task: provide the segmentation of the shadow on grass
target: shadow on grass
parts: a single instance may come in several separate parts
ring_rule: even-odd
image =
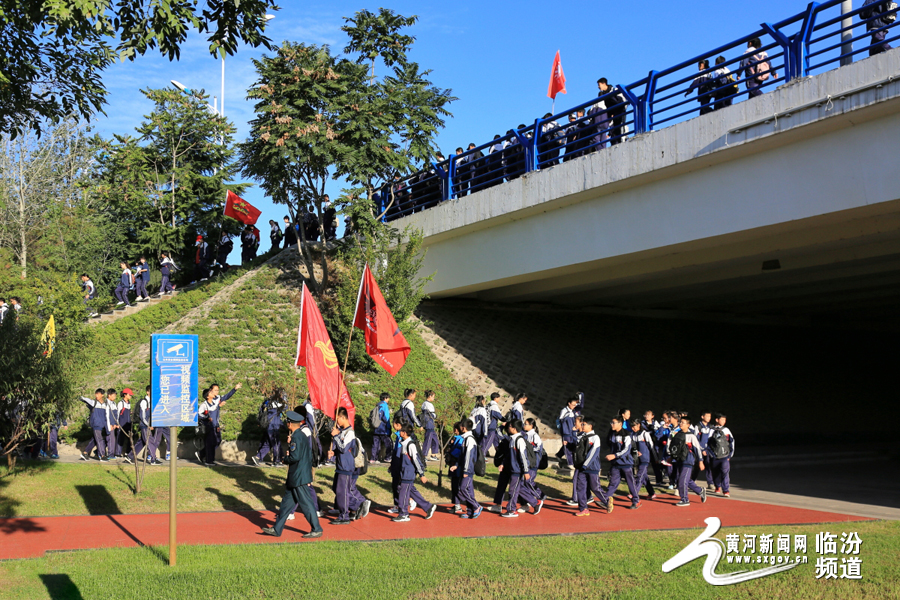
[[[11,485],[16,477],[20,475],[39,475],[55,468],[57,464],[47,461],[19,461],[15,467],[11,470],[4,467],[2,476],[0,476],[0,493],[5,488]],[[5,517],[15,517],[18,513],[17,508],[24,503],[20,500],[0,494],[0,518]]]
[[[64,574],[41,574],[39,577],[46,588],[50,598],[54,600],[78,600],[83,599],[81,592],[68,575]]]

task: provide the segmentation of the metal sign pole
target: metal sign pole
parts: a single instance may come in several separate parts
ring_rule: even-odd
[[[177,443],[173,442],[175,449],[169,449],[171,459],[169,466],[169,482],[170,486],[169,511],[169,566],[176,566],[177,543],[176,536],[176,481]],[[169,441],[176,440],[177,428],[173,426],[169,428]]]

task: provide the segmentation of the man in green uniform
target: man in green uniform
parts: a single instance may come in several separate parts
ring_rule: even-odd
[[[323,531],[320,525],[310,494],[304,488],[312,484],[312,454],[309,439],[299,430],[306,419],[302,414],[292,411],[288,411],[285,416],[286,423],[290,432],[288,438],[288,453],[284,462],[289,466],[286,485],[286,491],[281,503],[279,513],[274,526],[262,528],[262,533],[278,537],[282,534],[287,518],[298,507],[311,526],[311,531],[301,537],[306,538],[317,538],[322,536]]]

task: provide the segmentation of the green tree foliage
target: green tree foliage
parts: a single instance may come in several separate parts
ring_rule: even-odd
[[[275,55],[255,62],[259,79],[247,95],[257,101],[250,138],[241,148],[243,173],[258,179],[275,202],[286,204],[294,217],[311,203],[322,223],[322,199],[327,178],[342,180],[351,185],[346,196],[335,203],[354,219],[356,230],[373,231],[377,217],[373,196],[379,188],[397,174],[413,173],[416,165],[431,158],[435,151],[435,138],[449,113],[445,106],[455,99],[448,90],[437,88],[427,78],[431,71],[423,71],[407,55],[415,38],[400,32],[417,21],[382,8],[377,15],[365,10],[347,19],[347,57],[334,57],[327,46],[311,46],[286,42]],[[328,287],[329,264],[321,254],[322,282],[310,281],[315,292]],[[384,77],[376,78],[373,70],[379,61],[387,67]],[[307,270],[312,273],[313,256],[303,248]]]
[[[181,46],[192,29],[207,37],[210,54],[223,56],[234,53],[241,42],[254,46],[269,46],[269,40],[264,34],[266,12],[279,9],[271,0],[155,0],[151,2],[135,0],[0,0],[0,118],[0,131],[16,135],[30,129],[37,132],[74,114],[87,118],[103,107],[107,93],[102,81],[102,72],[117,60],[132,60],[150,50],[156,50],[171,60],[179,58]]]
[[[193,244],[193,237],[199,233],[207,235],[212,246],[220,237],[217,232],[223,227],[231,233],[238,231],[238,222],[221,217],[227,189],[241,194],[248,184],[225,184],[237,174],[232,144],[234,128],[227,120],[212,111],[202,93],[187,95],[173,89],[149,89],[141,91],[155,103],[155,108],[136,130],[136,137],[116,135],[100,154],[100,181],[95,191],[108,205],[120,222],[127,223],[127,253],[132,256],[144,253],[155,256],[162,250],[180,251]]]
[[[65,414],[73,400],[72,369],[69,363],[70,358],[71,338],[59,332],[50,358],[46,357],[47,345],[41,338],[45,325],[44,321],[26,309],[18,318],[10,314],[0,328],[0,418],[0,453],[7,458],[9,468],[15,466],[15,450],[30,440],[44,436],[50,423],[59,414]]]

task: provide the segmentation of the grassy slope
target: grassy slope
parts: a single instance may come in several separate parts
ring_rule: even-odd
[[[725,588],[710,587],[701,577],[699,560],[665,575],[660,565],[695,538],[697,531],[645,532],[530,538],[461,539],[455,538],[366,543],[319,542],[312,544],[216,546],[180,546],[176,568],[166,566],[166,548],[118,549],[55,553],[44,558],[0,563],[0,598],[135,598],[150,595],[171,598],[428,598],[443,599],[507,597],[527,599],[619,598],[623,599],[674,598],[782,599],[786,600],[896,598],[900,593],[895,558],[900,539],[900,522],[871,522],[851,525],[861,536],[862,581],[814,579],[815,550],[812,541],[823,526],[725,529],[717,535],[722,540],[726,533],[800,533],[808,535],[810,563],[780,574]],[[739,570],[736,565],[719,564],[717,573]]]
[[[242,381],[245,385],[222,410],[223,440],[258,439],[260,433],[256,421],[256,411],[262,398],[258,390],[275,382],[295,392],[296,397],[305,396],[306,384],[303,372],[293,367],[299,311],[291,301],[303,278],[296,269],[265,264],[241,283],[233,283],[242,272],[232,273],[204,288],[184,294],[107,325],[98,327],[97,341],[87,354],[83,380],[86,392],[98,386],[143,390],[149,382],[150,372],[148,360],[149,336],[166,328],[173,332],[199,335],[200,350],[200,388],[217,381],[227,391],[235,382]],[[348,376],[350,392],[357,406],[357,429],[364,440],[368,439],[366,418],[380,392],[387,391],[395,400],[392,408],[397,409],[404,388],[435,389],[439,400],[466,394],[464,387],[455,380],[416,333],[404,324],[404,332],[413,349],[407,363],[394,379],[381,369]],[[79,406],[71,430],[84,440],[89,436],[83,424],[87,411]],[[225,289],[227,284],[235,289]]]

